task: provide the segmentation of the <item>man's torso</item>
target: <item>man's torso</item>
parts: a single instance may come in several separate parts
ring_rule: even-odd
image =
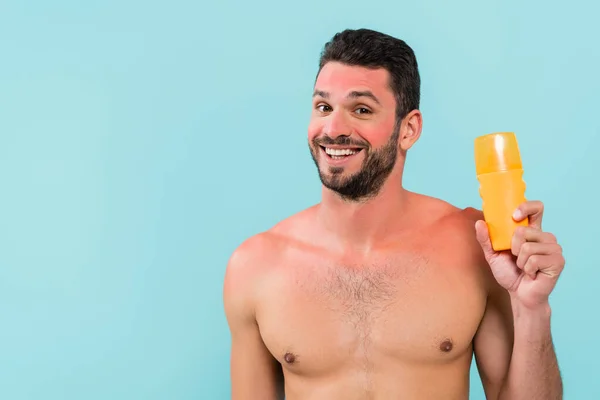
[[[472,341],[484,312],[486,300],[486,271],[482,270],[474,240],[473,221],[465,213],[456,211],[413,233],[405,235],[401,240],[366,255],[359,255],[351,250],[345,253],[331,251],[319,244],[318,238],[310,238],[310,228],[295,229],[293,221],[267,234],[272,244],[272,253],[264,258],[259,279],[255,281],[256,318],[265,346],[281,364],[285,379],[286,399],[467,399],[472,351]],[[300,225],[304,227],[311,217],[309,210]]]

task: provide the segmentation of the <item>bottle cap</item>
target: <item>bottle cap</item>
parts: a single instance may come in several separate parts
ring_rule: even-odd
[[[487,173],[497,172],[522,168],[520,153],[516,137],[513,132],[500,132],[483,135],[476,138],[474,143],[475,157],[475,165],[477,175]]]

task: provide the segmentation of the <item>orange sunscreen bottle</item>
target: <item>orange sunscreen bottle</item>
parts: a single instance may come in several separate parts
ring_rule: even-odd
[[[495,251],[510,250],[512,237],[517,226],[528,226],[528,219],[516,223],[512,217],[514,212],[520,204],[524,202],[526,185],[523,179],[523,169],[517,141],[515,134],[511,132],[501,132],[484,135],[476,138],[474,143],[476,172],[479,183],[479,193],[482,200],[482,209],[489,233],[492,246]]]

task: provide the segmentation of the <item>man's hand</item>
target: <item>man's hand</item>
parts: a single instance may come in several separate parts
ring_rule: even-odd
[[[517,300],[524,306],[530,308],[546,305],[550,294],[554,288],[565,264],[561,247],[552,233],[542,231],[543,203],[539,201],[528,201],[518,207],[513,216],[516,222],[529,218],[529,227],[517,227],[512,239],[511,251],[497,252],[493,250],[489,236],[489,232],[485,221],[479,220],[476,224],[476,235],[495,278],[502,287],[509,291],[512,297]]]

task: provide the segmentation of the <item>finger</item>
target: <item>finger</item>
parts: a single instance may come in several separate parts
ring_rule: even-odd
[[[557,239],[552,233],[548,232],[544,232],[536,228],[528,227],[523,227],[521,226],[516,228],[511,241],[511,251],[513,255],[518,256],[521,251],[521,247],[524,243],[528,242],[551,243],[557,243]]]
[[[553,243],[557,243],[557,239],[556,239],[555,235],[549,232],[545,232],[539,229],[532,227],[527,226],[527,227],[520,226],[515,230],[519,232],[519,236],[524,240],[530,242]]]
[[[564,260],[560,254],[544,255],[538,254],[534,254],[529,257],[523,268],[524,273],[534,279],[540,273],[548,276],[552,278],[555,278],[559,276],[564,266]]]
[[[521,246],[526,242],[525,237],[525,231],[524,227],[517,227],[514,232],[511,241],[511,251],[514,256],[518,256],[521,250]]]
[[[524,270],[525,266],[530,258],[539,255],[550,255],[559,252],[559,247],[561,247],[556,244],[552,243],[528,242],[522,243],[522,245],[518,254],[516,262],[518,268]]]
[[[527,218],[529,219],[529,226],[539,229],[541,229],[544,209],[544,204],[540,201],[526,201],[520,205],[515,211],[512,218],[516,221],[521,221]]]
[[[495,252],[493,249],[489,235],[489,231],[486,222],[482,220],[478,220],[475,225],[476,231],[476,237],[481,246],[487,261],[489,261],[492,256]]]
[[[523,267],[523,272],[531,278],[535,279],[537,274],[542,268],[543,265],[548,257],[547,255],[535,254],[529,257],[528,257],[527,261]]]

